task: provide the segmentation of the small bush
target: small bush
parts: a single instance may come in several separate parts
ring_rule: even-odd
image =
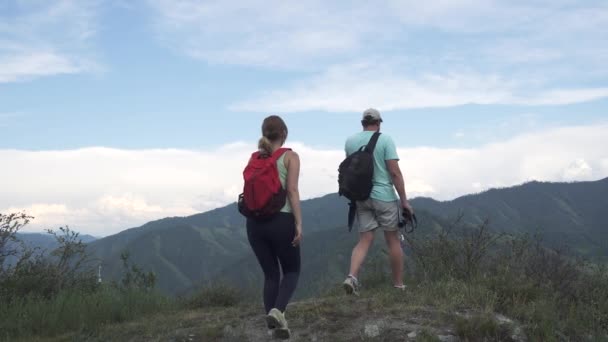
[[[439,342],[442,340],[425,328],[418,333],[416,337],[416,341],[425,342]]]
[[[152,272],[145,272],[137,265],[131,264],[129,261],[130,255],[128,251],[122,252],[120,257],[123,264],[123,275],[121,280],[119,283],[115,283],[114,285],[124,289],[137,289],[145,291],[150,291],[155,287],[156,279],[156,275]]]
[[[51,298],[45,298],[33,295],[17,299],[6,305],[0,306],[0,339],[10,340],[15,337],[42,336],[48,337],[71,331],[87,332],[96,330],[106,324],[122,322],[140,317],[144,314],[168,310],[173,307],[171,302],[166,298],[157,294],[138,291],[123,291],[111,286],[104,286],[93,292],[77,291],[73,290],[60,292]]]
[[[475,315],[474,317],[468,318],[461,317],[456,320],[456,334],[462,339],[466,341],[481,341],[485,340],[498,341],[510,340],[511,331],[508,327],[499,325],[493,317],[489,315]]]
[[[417,277],[426,281],[449,278],[470,280],[483,274],[484,269],[491,265],[489,257],[492,250],[504,236],[504,234],[496,234],[491,232],[488,220],[475,227],[461,223],[464,216],[460,215],[454,223],[429,235],[419,236],[406,234],[405,239],[412,253],[413,265]]]
[[[544,247],[540,235],[510,235],[492,232],[487,221],[476,227],[460,224],[461,216],[454,225],[423,236],[406,236],[412,254],[410,259],[412,272],[419,285],[423,287],[427,303],[448,308],[471,307],[486,312],[500,312],[522,323],[529,338],[536,340],[551,340],[564,337],[578,339],[582,336],[608,337],[608,267],[592,263],[570,254],[563,250]],[[491,325],[478,321],[459,322],[463,337],[470,330],[480,330],[495,334]]]
[[[28,247],[17,239],[17,232],[30,221],[31,217],[24,214],[0,215],[0,340],[9,340],[39,336],[51,337],[60,334],[73,331],[88,332],[94,331],[106,324],[126,321],[148,314],[169,310],[175,307],[173,301],[154,291],[155,278],[153,273],[146,273],[137,266],[128,263],[128,253],[123,254],[123,265],[125,270],[122,281],[101,285],[97,281],[93,266],[95,261],[85,252],[85,246],[79,238],[79,234],[67,228],[60,228],[58,232],[48,230],[55,238],[59,247],[47,254]],[[6,258],[12,258],[15,262],[5,263]]]
[[[362,268],[361,277],[359,281],[362,290],[367,289],[382,288],[392,283],[389,263],[387,262],[388,254],[384,249],[374,253],[370,253],[366,262]]]
[[[243,299],[243,298],[239,290],[230,286],[221,284],[216,284],[204,288],[199,292],[186,300],[186,306],[190,308],[228,307],[232,307],[240,303]]]
[[[7,303],[25,297],[38,297],[47,299],[51,298],[64,290],[95,290],[96,280],[92,264],[93,260],[85,251],[85,245],[79,238],[79,234],[66,227],[61,227],[58,233],[52,230],[46,231],[56,239],[59,246],[48,254],[26,246],[15,237],[19,229],[29,222],[30,217],[23,215],[0,215],[0,255],[5,256],[10,256],[17,259],[15,263],[4,264],[4,258],[0,257],[0,302]]]

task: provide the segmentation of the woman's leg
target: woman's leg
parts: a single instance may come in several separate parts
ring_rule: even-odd
[[[283,272],[283,279],[281,280],[275,306],[278,309],[284,313],[288,303],[296,289],[300,273],[300,250],[299,246],[295,247],[291,246],[279,254],[279,258]]]
[[[264,238],[263,229],[266,229],[257,223],[247,221],[247,233],[249,242],[264,273],[264,281],[263,300],[266,313],[276,306],[275,305],[279,290],[280,278],[280,272],[276,254],[272,245],[271,242]]]
[[[293,215],[289,214],[280,214],[281,216],[274,228],[273,235],[277,238],[273,241],[276,248],[276,254],[279,260],[283,274],[283,279],[281,280],[275,304],[275,307],[282,312],[284,312],[296,288],[299,279],[301,262],[300,257],[300,246],[292,246],[292,241],[295,235],[295,223]]]

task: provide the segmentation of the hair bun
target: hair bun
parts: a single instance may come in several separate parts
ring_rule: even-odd
[[[268,137],[262,136],[259,140],[258,145],[259,153],[268,155],[272,154],[272,143]]]

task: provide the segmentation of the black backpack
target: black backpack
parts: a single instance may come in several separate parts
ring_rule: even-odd
[[[353,225],[356,207],[356,201],[363,201],[368,199],[371,193],[373,187],[374,157],[373,152],[381,132],[375,132],[366,146],[363,146],[358,150],[347,157],[339,166],[338,173],[339,195],[345,197],[350,200],[349,207],[348,222],[349,232]]]

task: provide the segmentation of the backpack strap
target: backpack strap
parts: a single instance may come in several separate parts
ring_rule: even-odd
[[[349,206],[348,217],[348,231],[351,232],[354,222],[356,211],[356,203],[355,201],[351,201],[348,205]]]
[[[270,158],[274,160],[275,162],[287,151],[293,150],[290,148],[280,148],[276,150],[275,150],[272,155],[268,156],[265,154],[261,154],[259,151],[253,152],[251,158],[253,159],[266,158]]]
[[[291,148],[280,148],[273,152],[273,153],[270,158],[275,162],[286,152],[291,150]]]
[[[381,133],[377,131],[372,135],[372,136],[370,140],[366,146],[365,149],[366,152],[372,153],[374,150],[378,140]]]
[[[349,205],[348,218],[348,229],[351,233],[354,222],[356,214],[356,201],[350,201]],[[368,144],[360,149],[370,153],[373,153],[378,140],[381,133],[377,130],[372,136]]]

